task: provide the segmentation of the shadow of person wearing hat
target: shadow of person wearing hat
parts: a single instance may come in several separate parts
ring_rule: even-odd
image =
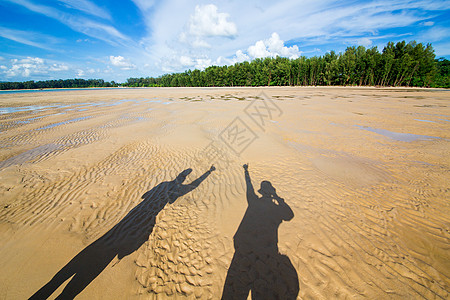
[[[215,170],[215,166],[211,166],[211,168],[201,176],[189,184],[183,184],[186,178],[192,171],[190,168],[183,171],[172,181],[162,182],[142,196],[143,200],[135,207],[118,223],[111,229],[101,237],[88,246],[79,253],[67,264],[45,285],[34,294],[30,299],[46,299],[61,285],[67,280],[72,277],[61,293],[56,299],[72,299],[87,287],[108,265],[117,255],[119,260],[140,248],[148,239],[153,230],[158,213],[164,208],[167,203],[173,204],[177,199],[193,190]]]
[[[275,189],[269,181],[262,181],[258,191],[262,196],[258,197],[254,191],[247,164],[244,165],[248,207],[234,237],[234,244],[235,252],[227,274],[221,299],[247,299],[250,290],[253,299],[296,299],[299,291],[299,284],[297,272],[288,257],[279,253],[278,248],[278,228],[282,221],[289,221],[294,217],[294,213],[282,198],[278,196]]]

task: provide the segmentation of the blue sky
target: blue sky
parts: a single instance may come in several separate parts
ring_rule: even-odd
[[[259,0],[197,1],[164,0],[0,0],[0,81],[12,81],[78,78],[100,78],[122,82],[131,77],[159,76],[163,74],[216,65],[230,64],[259,57],[278,56],[292,57],[321,55],[332,50],[339,52],[352,45],[377,46],[380,51],[388,41],[414,40],[425,43],[432,43],[437,57],[450,58],[450,1],[429,0],[421,1],[365,1],[289,0],[273,1]]]

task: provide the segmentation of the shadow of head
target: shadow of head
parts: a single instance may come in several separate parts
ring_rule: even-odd
[[[183,171],[177,176],[175,180],[176,182],[176,183],[180,184],[184,182],[186,178],[192,171],[192,170],[193,169],[189,168]]]
[[[271,182],[267,181],[262,181],[260,187],[261,188],[257,191],[264,197],[270,197],[276,195],[276,189],[272,186]]]

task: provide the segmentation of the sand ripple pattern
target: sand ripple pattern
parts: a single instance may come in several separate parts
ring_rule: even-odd
[[[75,104],[36,112],[20,111],[0,117],[0,195],[2,207],[0,211],[0,232],[4,241],[19,240],[22,233],[67,234],[87,246],[101,237],[118,223],[142,201],[142,195],[161,183],[173,180],[182,170],[193,168],[186,181],[197,179],[214,163],[217,169],[195,189],[164,208],[156,217],[155,225],[147,241],[129,256],[129,261],[116,261],[107,267],[110,277],[99,275],[96,282],[117,285],[129,292],[129,299],[219,299],[234,252],[233,238],[247,207],[243,164],[248,163],[255,192],[263,180],[269,180],[293,211],[295,217],[278,228],[278,246],[280,253],[288,257],[297,272],[300,286],[299,299],[448,299],[450,295],[450,238],[448,173],[449,131],[445,107],[447,99],[439,92],[355,89],[354,90],[304,89],[296,92],[280,89],[272,90],[273,98],[283,111],[283,118],[269,123],[263,131],[241,113],[251,99],[247,90],[226,91],[205,90],[144,100],[115,102],[99,105]],[[219,146],[227,160],[209,159],[205,150],[236,116],[241,117],[260,137],[239,157],[224,145]],[[355,128],[355,124],[441,137],[433,140],[401,142]],[[130,286],[111,280],[125,263],[129,263]],[[17,241],[17,249],[11,246],[0,248],[11,257],[18,257],[27,250]],[[86,289],[79,297],[96,298],[99,294]],[[34,293],[51,277],[33,283]],[[17,278],[25,278],[27,268],[18,268]],[[87,161],[77,160],[78,166],[69,159],[84,155]],[[435,123],[413,122],[414,119],[431,119]],[[123,237],[128,231],[119,229],[118,238]],[[435,106],[422,106],[427,98]],[[422,98],[409,98],[416,93]]]

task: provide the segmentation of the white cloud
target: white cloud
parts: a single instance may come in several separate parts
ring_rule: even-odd
[[[57,64],[55,63],[50,66],[49,65],[49,70],[52,71],[65,71],[69,70],[69,67],[67,65],[63,64]]]
[[[237,28],[235,24],[227,20],[229,15],[225,13],[219,13],[217,7],[213,4],[207,4],[209,5],[196,6],[194,14],[190,17],[189,21],[188,26],[189,33],[195,36],[215,36],[232,37],[237,34]]]
[[[361,38],[357,40],[357,45],[361,45],[367,48],[367,47],[371,46],[373,42],[372,41],[371,39],[364,37],[365,38]]]
[[[263,41],[263,40],[258,41],[253,45],[248,48],[248,54],[253,58],[275,57],[279,56],[293,58],[298,58],[300,54],[297,44],[290,47],[286,47],[283,40],[281,40],[279,36],[276,32],[271,35],[269,39]]]
[[[91,20],[87,18],[67,13],[64,12],[53,7],[37,4],[30,0],[5,0],[21,6],[29,10],[57,20],[63,24],[69,27],[73,30],[106,42],[115,45],[120,44],[129,46],[133,44],[130,39],[118,31],[117,29],[110,25]],[[81,7],[78,3],[76,7]]]
[[[75,75],[76,73],[76,77],[86,77],[87,74],[90,74],[87,76],[91,76],[96,73],[105,73],[100,71],[102,70],[98,69],[97,70],[93,68],[88,68],[86,69],[77,69]],[[99,76],[97,75],[99,74],[95,75],[93,76]]]
[[[110,20],[111,18],[110,14],[104,9],[92,2],[87,0],[60,0],[58,1],[62,3],[67,7],[81,11],[85,13],[93,15],[101,18],[108,19]]]
[[[137,7],[142,11],[146,12],[151,9],[155,5],[155,1],[153,0],[132,0]]]
[[[438,26],[434,26],[428,29],[427,29],[419,34],[419,39],[428,42],[432,42],[443,41],[447,40],[450,36],[450,31],[446,28]]]
[[[211,59],[207,58],[198,58],[196,59],[195,68],[198,69],[202,70],[212,65],[216,65],[218,63],[213,63]]]
[[[8,77],[12,77],[19,76],[28,77],[32,74],[42,74],[47,73],[48,67],[44,64],[44,60],[42,58],[34,57],[28,57],[24,59],[11,59],[11,68],[7,69],[5,72]]]
[[[192,42],[192,46],[195,48],[211,48],[211,45],[207,42],[198,38],[197,38]]]
[[[185,56],[181,56],[180,58],[180,62],[182,66],[187,67],[191,67],[195,65],[195,64],[191,57]]]
[[[200,69],[201,70],[213,65],[231,65],[239,62],[248,61],[255,58],[274,57],[280,56],[284,57],[295,58],[299,57],[301,53],[296,45],[289,47],[285,46],[284,42],[277,33],[273,33],[269,39],[257,41],[254,45],[249,46],[246,53],[242,50],[237,50],[234,56],[228,58],[221,55],[214,59],[207,55],[194,52],[189,55],[177,55],[177,52],[172,51],[171,55],[166,56],[161,59],[161,67],[164,72],[178,72],[190,68]]]
[[[255,43],[255,45],[249,47],[248,49],[248,53],[254,58],[259,58],[270,57],[271,55],[271,54],[267,49],[267,47],[264,41],[260,40]]]
[[[164,58],[161,62],[161,67],[164,72],[172,73],[173,72],[178,72],[182,70],[191,69],[197,69],[202,70],[210,66],[214,65],[218,65],[229,64],[227,59],[225,64],[221,59],[224,59],[220,57],[214,61],[206,56],[202,56],[198,55],[193,57],[186,55],[179,56],[173,55],[174,56]]]
[[[39,33],[30,31],[26,31],[18,30],[2,27],[0,27],[0,37],[1,37],[23,44],[43,49],[52,50],[55,48],[50,46],[61,42],[61,40],[54,37]]]
[[[180,56],[178,59],[174,58],[165,61],[164,66],[164,71],[169,72],[175,72],[183,69],[190,68],[202,70],[210,66],[215,66],[232,65],[238,62],[249,61],[250,57],[241,50],[238,50],[232,58],[228,58],[221,56],[218,57],[214,60],[206,56],[198,56],[192,57],[185,55]]]
[[[242,50],[238,50],[237,52],[236,50],[236,56],[235,54],[236,60],[236,62],[240,62],[247,61],[250,59],[249,56],[242,52]]]
[[[120,68],[123,70],[128,70],[137,68],[135,67],[137,66],[133,64],[123,57],[119,55],[120,56],[110,56],[109,58],[112,65]]]
[[[119,43],[123,43],[126,41],[130,42],[128,37],[127,37],[121,33],[115,28],[113,26],[107,25],[86,19],[72,19],[67,21],[67,25],[73,29],[77,31],[92,37],[102,40],[111,44]]]
[[[342,51],[349,45],[363,45],[367,47],[383,45],[389,40],[396,41],[403,39],[425,42],[432,41],[437,53],[449,53],[444,47],[448,37],[446,27],[438,17],[448,10],[448,1],[404,0],[393,1],[381,0],[358,1],[312,0],[281,0],[277,1],[257,0],[235,1],[131,0],[139,11],[134,28],[129,24],[121,28],[117,19],[112,21],[107,2],[91,0],[58,0],[53,2],[36,0],[3,0],[19,4],[18,11],[23,8],[58,21],[73,30],[87,35],[74,34],[78,43],[69,48],[58,47],[63,43],[42,34],[11,29],[6,25],[8,31],[0,29],[0,35],[20,43],[53,51],[69,50],[64,53],[67,59],[79,59],[86,51],[75,52],[84,45],[93,49],[88,53],[97,53],[97,57],[89,57],[85,65],[78,62],[70,74],[75,74],[78,67],[87,76],[109,77],[116,76],[157,76],[165,72],[176,72],[213,65],[231,64],[260,57],[273,57],[277,56],[296,57],[304,53],[319,55],[325,52],[314,48]],[[48,62],[46,72],[50,75],[51,70],[64,68],[51,65],[55,62]],[[10,69],[9,54],[2,54],[9,59],[7,63],[0,61]],[[122,54],[110,59],[110,53]],[[96,5],[101,10],[89,10]],[[29,56],[41,56],[30,52]],[[88,71],[93,66],[95,73]],[[61,70],[59,74],[70,71]],[[110,44],[105,46],[103,41]]]
[[[217,38],[234,38],[237,33],[237,27],[234,22],[228,21],[229,15],[225,13],[218,13],[218,7],[212,4],[206,5],[196,5],[193,14],[189,16],[189,19],[184,26],[184,30],[178,35],[178,42],[184,43],[194,48],[212,48],[211,43],[206,40],[217,42]]]
[[[232,58],[228,58],[221,56],[219,56],[214,60],[206,56],[192,57],[184,55],[177,60],[173,59],[166,61],[165,71],[171,71],[171,72],[185,68],[189,68],[204,69],[213,65],[231,65],[239,62],[248,61],[255,58],[274,57],[279,56],[293,58],[298,58],[301,53],[296,45],[289,47],[285,46],[283,39],[282,41],[277,33],[273,33],[269,39],[257,41],[255,44],[248,47],[247,54],[241,50],[237,50]]]
[[[41,58],[37,57],[28,57],[20,59],[10,59],[10,66],[4,66],[0,67],[0,68],[7,77],[29,77],[33,75],[38,75],[49,74],[49,72],[58,72],[69,71],[69,67],[64,63],[49,63],[45,60]]]

